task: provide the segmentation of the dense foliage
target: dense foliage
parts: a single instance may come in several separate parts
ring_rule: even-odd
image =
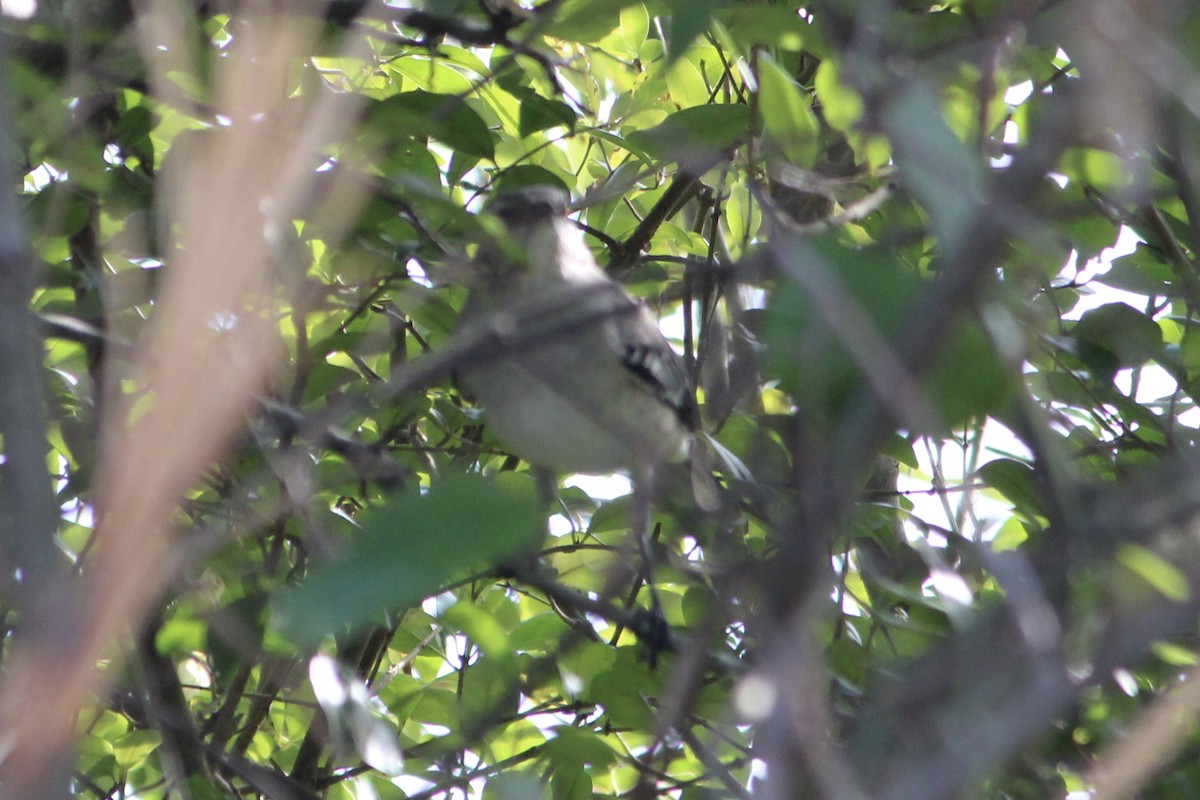
[[[4,3],[0,81],[0,432],[2,436],[0,797],[364,798],[821,797],[1195,797],[1200,791],[1194,727],[1200,568],[1200,465],[1192,454],[1200,427],[1200,9],[1185,0],[820,0],[800,6],[768,0],[429,0],[420,8],[354,0]],[[659,312],[695,381],[723,500],[712,514],[666,487],[656,499],[645,553],[630,533],[635,502],[620,480],[566,480],[547,513],[530,466],[506,454],[452,376],[456,366],[534,341],[471,341],[454,332],[469,254],[500,229],[485,207],[492,192],[539,182],[563,186],[600,264]]]

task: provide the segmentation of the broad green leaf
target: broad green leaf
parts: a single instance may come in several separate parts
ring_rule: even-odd
[[[306,378],[304,399],[307,403],[331,396],[341,387],[362,380],[361,375],[353,370],[327,363],[321,363],[313,366]]]
[[[479,647],[486,656],[492,659],[497,665],[510,679],[516,677],[516,661],[506,631],[494,616],[471,602],[460,602],[446,611],[442,616],[444,620],[466,634],[475,645]]]
[[[1018,511],[1027,516],[1047,516],[1047,511],[1044,499],[1034,470],[1026,464],[1010,459],[996,459],[982,466],[977,472],[980,480],[993,488],[1006,498]]]
[[[327,634],[359,626],[391,610],[403,609],[434,593],[454,575],[466,569],[485,567],[528,550],[541,540],[543,525],[532,483],[513,474],[501,480],[466,474],[451,474],[437,478],[424,494],[410,489],[391,496],[383,504],[365,513],[360,521],[361,531],[340,557],[314,567],[306,581],[281,596],[275,608],[279,628],[299,643],[312,644]]]
[[[539,131],[558,126],[564,126],[570,129],[574,129],[577,119],[575,111],[563,101],[546,99],[532,92],[520,95],[519,125],[520,135],[524,137]]]
[[[895,88],[884,107],[881,120],[892,141],[896,162],[904,186],[921,204],[931,216],[933,229],[948,253],[970,244],[965,240],[982,209],[984,194],[983,171],[979,156],[953,134],[947,124],[933,87],[923,81],[914,79]]]
[[[908,438],[897,434],[889,437],[881,449],[881,454],[894,459],[903,465],[915,469],[919,468],[920,462],[914,450],[914,443]]]
[[[201,620],[181,614],[162,625],[156,635],[155,646],[157,651],[163,655],[178,656],[202,650],[207,640],[207,625]]]
[[[405,79],[399,83],[403,89],[415,86],[422,90],[448,96],[465,96],[471,89],[471,80],[449,65],[447,61],[440,59],[432,59],[423,54],[407,56],[384,63],[383,68],[386,72],[401,76]]]
[[[1179,362],[1190,376],[1200,375],[1200,331],[1195,328],[1190,328],[1185,333],[1179,346],[1178,353]]]
[[[650,18],[646,6],[641,3],[633,3],[621,9],[620,14],[620,32],[631,54],[638,54],[649,33]]]
[[[133,766],[154,752],[162,744],[162,736],[157,730],[132,730],[113,741],[113,752],[118,764],[123,768],[127,769]]]
[[[713,104],[684,109],[670,115],[660,124],[652,128],[631,133],[627,137],[629,141],[657,158],[679,162],[684,165],[702,168],[716,163],[725,152],[744,139],[748,135],[749,109],[743,105]]]
[[[618,26],[621,21],[621,10],[627,6],[634,5],[639,0],[566,0],[557,9],[553,19],[546,26],[547,33],[555,37],[570,41],[590,43],[598,41]]]
[[[690,57],[675,60],[665,72],[664,76],[671,98],[679,107],[684,108],[705,105],[709,100],[710,92],[698,67]]]
[[[571,629],[559,613],[547,612],[523,621],[512,631],[508,638],[509,644],[515,652],[528,652],[538,654],[544,654],[553,650],[559,641]]]
[[[1029,534],[1024,524],[1016,517],[1010,517],[999,528],[991,540],[992,549],[997,552],[1004,552],[1018,549],[1021,545],[1029,539]]]
[[[497,188],[502,188],[507,191],[514,188],[547,184],[558,186],[569,192],[571,187],[565,183],[560,176],[543,167],[529,164],[521,164],[504,170],[502,179],[497,182]]]
[[[423,179],[432,185],[439,185],[441,180],[441,171],[436,159],[426,146],[414,140],[400,142],[386,153],[381,168],[387,176],[402,174],[409,178]]]
[[[1098,276],[1096,280],[1111,287],[1149,296],[1161,296],[1174,297],[1179,295],[1179,288],[1176,284],[1174,272],[1166,261],[1164,254],[1156,248],[1140,242],[1131,254],[1112,260],[1108,271]]]
[[[98,759],[113,756],[114,746],[112,741],[104,736],[92,733],[83,735],[77,739],[76,744],[79,756],[89,759]]]
[[[1187,577],[1183,572],[1154,552],[1146,548],[1131,544],[1123,544],[1117,554],[1117,562],[1144,580],[1157,591],[1166,597],[1177,602],[1184,602],[1190,599],[1192,591]]]
[[[764,53],[759,59],[759,111],[765,131],[793,164],[806,168],[812,167],[818,154],[820,126],[812,110],[810,99],[803,95],[800,89],[785,70]]]
[[[446,690],[426,688],[415,694],[416,701],[409,710],[409,720],[425,725],[435,725],[452,729],[461,724],[461,697],[455,692]]]
[[[489,716],[516,714],[521,696],[514,661],[510,659],[505,663],[485,655],[479,658],[466,669],[461,686],[460,708],[464,721]]]
[[[1070,148],[1063,155],[1060,168],[1066,176],[1085,185],[1109,191],[1130,185],[1133,181],[1134,177],[1127,159],[1110,152],[1094,148]]]
[[[1152,648],[1156,656],[1168,664],[1176,666],[1195,666],[1200,663],[1200,655],[1195,650],[1167,642],[1160,641],[1153,644]]]
[[[1158,325],[1147,315],[1123,303],[1111,303],[1087,312],[1071,330],[1071,336],[1079,346],[1079,356],[1093,368],[1106,371],[1124,366],[1136,366],[1162,355],[1162,332]]]
[[[560,726],[554,729],[554,737],[547,741],[543,751],[551,761],[558,764],[588,765],[602,769],[609,767],[617,760],[617,755],[604,738],[587,730],[566,726]]]
[[[809,26],[793,6],[746,3],[732,3],[718,10],[717,15],[728,34],[748,49],[752,45],[773,45],[788,51],[799,51],[804,45],[805,37],[809,32]]]
[[[763,336],[767,349],[766,363],[800,405],[815,413],[828,414],[831,422],[856,391],[878,391],[878,369],[895,369],[897,355],[890,344],[900,338],[928,284],[883,248],[848,248],[830,236],[811,239],[782,236],[775,239],[776,257],[784,261],[784,271],[794,279],[775,291],[769,302]],[[951,426],[1004,409],[1016,388],[1015,376],[998,355],[981,325],[968,319],[955,326],[946,344],[923,380],[914,381],[935,417],[927,420],[932,425]]]
[[[401,93],[373,105],[372,114],[393,131],[413,136],[430,136],[462,153],[480,158],[493,159],[494,146],[491,134],[482,118],[458,96],[416,90]]]
[[[769,299],[762,334],[769,373],[780,380],[784,389],[811,413],[834,414],[860,382],[861,370],[872,368],[847,352],[830,320],[855,319],[857,325],[871,325],[868,335],[884,346],[902,323],[921,284],[919,279],[900,265],[893,254],[881,248],[848,248],[828,236],[809,240],[789,237],[777,239],[778,257],[788,262],[787,270],[795,278],[778,288]],[[814,294],[806,282],[833,291],[833,299]]]
[[[665,45],[668,63],[672,63],[682,57],[688,46],[700,35],[708,30],[714,12],[717,6],[716,0],[662,0],[668,8],[669,16],[659,19],[665,31]]]
[[[482,791],[481,800],[549,800],[550,794],[544,784],[534,775],[525,771],[509,770],[501,773],[487,780]]]
[[[610,667],[587,682],[582,699],[588,702],[595,702],[604,707],[606,715],[614,726],[620,727],[629,726],[640,727],[653,720],[653,713],[647,699],[656,695],[658,682],[650,672],[648,667],[636,654],[636,648],[622,647],[617,650],[616,657]]]
[[[587,800],[592,797],[593,784],[586,770],[579,766],[567,766],[554,769],[551,778],[552,797],[556,800]]]
[[[975,320],[969,318],[960,321],[950,329],[946,345],[938,355],[924,382],[926,392],[941,416],[941,423],[951,427],[956,427],[970,420],[1004,413],[1016,394],[1018,385],[1016,370],[1005,363],[997,351],[983,326]]]
[[[822,116],[832,128],[842,131],[850,130],[862,117],[864,109],[862,97],[857,91],[842,82],[836,62],[826,59],[818,68],[814,77],[814,89],[821,106]]]

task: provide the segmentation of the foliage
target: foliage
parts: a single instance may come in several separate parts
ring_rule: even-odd
[[[1195,683],[1200,494],[1196,470],[1200,213],[1200,10],[1183,0],[890,1],[661,0],[429,1],[419,9],[367,2],[104,3],[43,2],[30,18],[2,17],[5,194],[0,211],[0,432],[3,438],[4,672],[0,687],[0,797],[180,797],[670,797],[1039,798],[1077,792],[1169,798],[1197,795],[1195,701],[1172,685]],[[548,533],[532,467],[504,453],[452,372],[506,345],[455,336],[464,260],[498,228],[483,207],[493,191],[544,182],[571,190],[590,247],[630,291],[660,310],[696,381],[725,504],[706,515],[666,488],[656,502],[647,562],[630,532],[634,500],[610,481],[560,484]],[[323,666],[305,679],[314,652],[334,655],[347,672]],[[406,758],[399,776],[384,768],[394,741]],[[337,684],[365,681],[372,699]]]

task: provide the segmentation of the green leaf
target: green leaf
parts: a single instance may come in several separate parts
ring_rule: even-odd
[[[161,745],[161,735],[155,730],[134,730],[123,735],[113,741],[113,753],[119,766],[125,769],[132,767],[147,757]]]
[[[634,145],[645,149],[650,155],[660,159],[678,161],[682,165],[703,168],[716,163],[724,153],[746,137],[750,118],[749,110],[746,106],[731,104],[710,104],[681,110],[670,115],[660,124],[648,129],[630,133],[627,138]]]
[[[832,128],[842,131],[851,130],[863,116],[864,105],[861,95],[842,81],[836,62],[826,59],[818,68],[814,77],[814,90],[820,102],[823,118]]]
[[[340,387],[355,383],[362,379],[361,375],[353,370],[327,363],[317,363],[306,377],[304,399],[305,403],[311,403],[334,395]]]
[[[531,91],[520,95],[519,130],[521,136],[526,137],[533,133],[557,126],[564,126],[573,131],[577,121],[577,115],[571,107],[562,101],[546,99]]]
[[[41,225],[45,235],[71,236],[78,233],[86,225],[91,213],[91,205],[86,193],[80,185],[68,180],[57,180],[50,184],[40,192],[22,199],[26,204],[25,213]]]
[[[1066,150],[1063,154],[1060,165],[1062,172],[1072,180],[1080,182],[1084,185],[1110,190],[1128,186],[1133,183],[1133,174],[1128,160],[1111,152],[1094,148],[1077,147]]]
[[[1200,655],[1195,651],[1186,647],[1163,641],[1159,641],[1152,644],[1152,649],[1155,655],[1166,663],[1175,666],[1186,667],[1200,665]]]
[[[446,96],[463,97],[471,93],[473,87],[469,78],[442,58],[431,58],[424,53],[419,53],[385,61],[382,65],[383,71],[400,77],[397,88],[411,84],[423,90]]]
[[[703,623],[711,612],[713,605],[713,596],[710,590],[697,587],[689,587],[684,594],[681,603],[681,610],[683,618],[683,623],[689,627],[697,627]]]
[[[516,659],[506,632],[494,616],[484,609],[477,606],[471,601],[463,601],[448,609],[442,615],[444,620],[464,633],[488,657],[494,660],[503,673],[512,678],[516,677]]]
[[[620,21],[620,32],[630,54],[638,54],[649,33],[650,18],[646,6],[641,3],[634,3],[621,9],[619,17]]]
[[[616,754],[610,745],[601,737],[590,731],[569,726],[560,726],[554,729],[554,737],[545,743],[544,752],[551,761],[557,764],[588,765],[601,769],[607,768],[617,761]]]
[[[912,441],[898,434],[894,434],[886,441],[881,449],[881,454],[894,458],[903,465],[916,469],[920,467],[920,462],[916,455]]]
[[[895,159],[903,184],[932,217],[932,225],[945,250],[953,251],[967,244],[966,237],[982,208],[984,172],[979,156],[953,134],[946,121],[933,88],[924,81],[913,80],[896,88],[883,110],[881,120],[893,143]]]
[[[535,776],[527,772],[511,770],[499,774],[489,779],[483,788],[481,800],[545,800],[548,796],[544,786]]]
[[[1123,303],[1111,303],[1087,312],[1070,332],[1079,347],[1079,356],[1088,364],[1099,371],[1107,372],[1123,366],[1138,366],[1163,354],[1162,329],[1147,315]]]
[[[581,699],[587,702],[594,702],[604,707],[606,715],[612,724],[618,727],[629,726],[639,728],[652,722],[654,715],[647,698],[657,696],[658,682],[643,662],[639,661],[635,647],[622,647],[617,650],[616,657],[609,668],[598,674],[588,683]]]
[[[1166,597],[1177,602],[1184,602],[1190,599],[1191,591],[1187,576],[1175,566],[1147,548],[1126,543],[1120,547],[1116,557],[1117,562],[1144,580],[1157,591]]]
[[[1176,285],[1176,277],[1161,251],[1143,243],[1139,243],[1131,254],[1112,260],[1110,269],[1096,278],[1097,281],[1111,287],[1149,296],[1179,297],[1179,289]]]
[[[779,378],[783,388],[803,407],[813,413],[835,415],[861,381],[862,370],[871,368],[850,355],[830,325],[830,319],[855,319],[872,326],[872,335],[885,344],[901,325],[921,284],[920,279],[902,266],[894,254],[882,248],[849,248],[831,236],[811,238],[781,237],[777,240],[780,256],[796,267],[798,279],[802,270],[811,271],[813,280],[833,288],[837,303],[849,303],[849,307],[828,307],[829,298],[815,298],[809,287],[794,279],[781,285],[769,299],[762,332],[769,374]]]
[[[494,145],[492,136],[483,119],[461,98],[455,95],[437,94],[420,90],[401,93],[375,104],[371,115],[396,133],[413,136],[431,136],[461,153],[479,158],[494,159]]]
[[[1047,510],[1035,472],[1029,465],[1010,459],[996,459],[982,466],[978,471],[979,479],[997,491],[1009,501],[1018,511],[1027,516],[1047,516]]]
[[[660,18],[665,34],[665,48],[669,64],[680,58],[695,39],[709,28],[716,5],[715,0],[663,0],[668,8],[669,17]]]
[[[1003,552],[1015,550],[1030,538],[1028,531],[1020,519],[1014,516],[1007,519],[996,532],[991,541],[992,549],[996,552]]]
[[[681,108],[698,107],[709,103],[710,90],[700,70],[691,58],[678,59],[665,71],[664,78],[672,101]]]
[[[551,779],[552,797],[556,800],[586,800],[592,796],[593,783],[590,777],[585,769],[579,766],[569,766],[554,769]]]
[[[207,639],[207,626],[203,621],[181,613],[176,617],[164,623],[155,636],[155,648],[161,655],[178,656],[202,650],[205,646]]]
[[[509,644],[516,653],[527,652],[537,654],[545,654],[553,650],[556,644],[570,629],[565,620],[558,613],[546,612],[522,621],[508,637]]]
[[[452,729],[461,724],[461,699],[457,693],[446,690],[426,688],[416,694],[416,702],[410,707],[409,716],[411,720],[428,725],[436,725]]]
[[[477,660],[467,669],[461,685],[460,710],[464,721],[484,717],[492,718],[516,713],[521,696],[515,668],[515,661],[510,659],[508,663],[501,663],[496,659],[484,656]]]
[[[813,166],[819,151],[820,137],[820,125],[811,107],[811,100],[803,95],[799,87],[785,70],[766,54],[761,54],[759,62],[759,111],[765,131],[793,164],[807,169]]]
[[[385,175],[404,175],[410,179],[414,177],[423,179],[433,185],[439,185],[441,180],[441,171],[436,159],[429,149],[415,140],[402,140],[389,150],[380,167]]]
[[[552,36],[569,41],[589,43],[597,42],[617,27],[621,20],[620,13],[624,7],[636,4],[639,0],[566,0],[558,8],[554,18],[546,26],[546,32]]]
[[[511,474],[494,480],[471,474],[451,474],[438,478],[424,494],[413,488],[394,495],[361,516],[361,533],[340,557],[315,567],[305,582],[281,596],[276,605],[276,621],[281,630],[299,644],[310,646],[327,634],[379,619],[385,611],[408,607],[434,593],[454,575],[468,568],[489,565],[526,551],[540,542],[545,528],[531,479]]]
[[[748,49],[752,45],[773,45],[788,51],[799,51],[804,45],[805,37],[809,32],[809,26],[791,5],[774,6],[746,3],[728,4],[718,12],[718,18],[729,35]]]
[[[550,185],[559,187],[569,192],[571,187],[567,186],[558,175],[540,166],[528,164],[521,164],[506,169],[497,184],[497,190],[507,191],[516,188],[539,185]]]
[[[953,427],[972,419],[1001,414],[1016,394],[1019,380],[1015,370],[1006,365],[997,352],[983,326],[977,320],[966,318],[951,328],[945,345],[930,369],[924,385],[944,424]]]

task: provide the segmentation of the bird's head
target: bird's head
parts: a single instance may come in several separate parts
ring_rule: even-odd
[[[508,241],[497,241],[493,250],[483,258],[485,271],[491,272],[484,278],[502,281],[511,280],[514,273],[534,274],[558,272],[563,239],[570,224],[566,221],[569,197],[565,191],[556,187],[542,185],[498,192],[486,209],[503,223]]]
[[[489,205],[489,210],[500,218],[510,232],[514,232],[526,227],[547,223],[565,217],[567,211],[569,198],[566,192],[557,187],[546,184],[499,192]]]

